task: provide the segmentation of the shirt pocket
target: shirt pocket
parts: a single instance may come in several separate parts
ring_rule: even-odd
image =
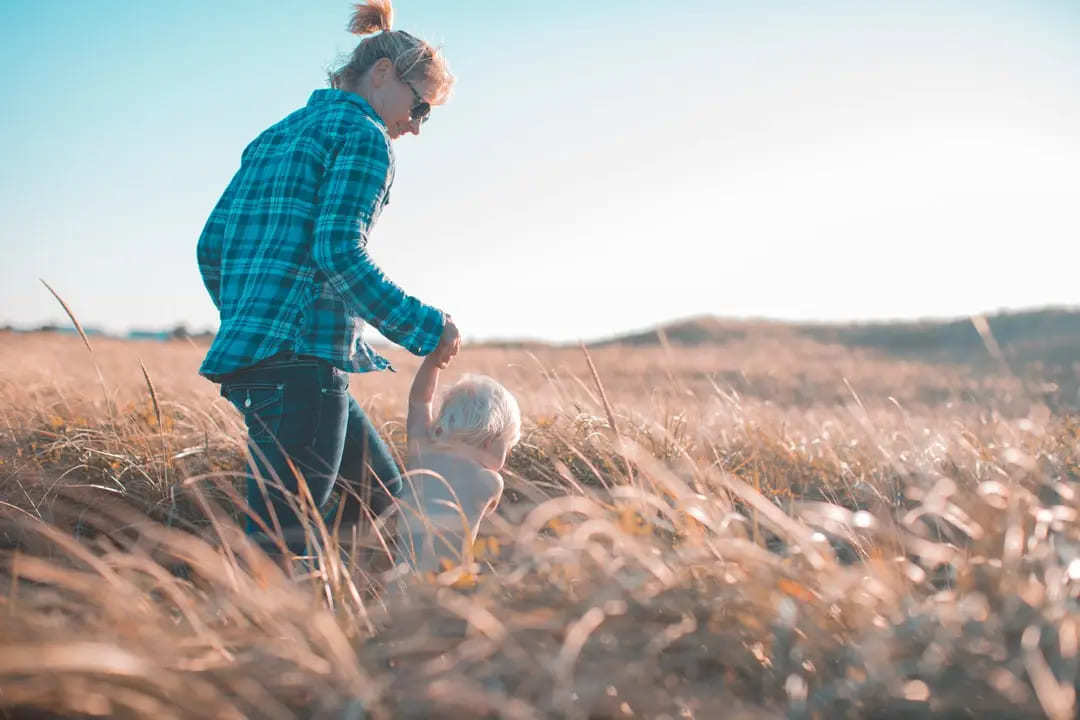
[[[270,440],[276,437],[280,431],[284,409],[285,384],[247,383],[227,383],[223,389],[223,394],[229,401],[244,417],[251,442],[256,443]]]

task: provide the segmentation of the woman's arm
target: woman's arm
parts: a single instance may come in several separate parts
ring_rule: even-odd
[[[391,341],[418,355],[427,355],[435,348],[443,331],[444,321],[442,312],[407,294],[384,275],[366,251],[368,237],[390,184],[390,150],[385,135],[375,127],[366,125],[351,130],[330,161],[321,182],[314,231],[313,258],[329,284],[344,300],[350,310],[366,320]]]
[[[219,208],[221,204],[219,200],[219,205],[214,208],[206,223],[197,243],[197,262],[205,286],[215,307],[220,311],[221,305],[221,257],[225,223]]]

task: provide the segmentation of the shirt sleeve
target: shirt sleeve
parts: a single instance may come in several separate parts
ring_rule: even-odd
[[[390,340],[417,355],[427,355],[436,347],[444,325],[443,312],[409,295],[388,279],[372,260],[366,249],[369,233],[390,185],[390,152],[385,135],[373,127],[365,127],[348,134],[330,161],[323,177],[317,201],[313,253],[315,262],[327,278],[328,283],[344,300],[347,306]]]
[[[221,257],[224,228],[224,221],[218,208],[214,208],[208,220],[197,243],[197,259],[200,272],[205,286],[216,308],[220,311],[221,303],[220,293],[221,277]]]

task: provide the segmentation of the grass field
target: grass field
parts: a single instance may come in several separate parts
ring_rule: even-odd
[[[1080,419],[1063,410],[1037,376],[905,360],[774,334],[753,334],[717,347],[464,348],[444,380],[465,372],[490,373],[517,394],[525,421],[522,441],[509,458],[505,499],[468,562],[435,576],[412,577],[391,566],[376,527],[361,527],[313,572],[298,564],[289,576],[250,547],[236,528],[235,489],[244,472],[242,419],[196,371],[206,348],[189,341],[146,343],[95,338],[91,352],[77,335],[0,334],[0,717],[279,718],[666,718],[1075,717],[1080,639]],[[390,350],[397,373],[353,377],[352,393],[400,452],[407,390],[418,359]]]

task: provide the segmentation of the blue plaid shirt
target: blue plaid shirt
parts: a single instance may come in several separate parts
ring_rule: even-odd
[[[249,366],[282,350],[320,357],[351,373],[389,368],[389,364],[362,339],[365,322],[377,328],[385,337],[417,355],[426,355],[436,347],[444,325],[443,313],[408,295],[384,276],[365,250],[370,231],[387,201],[394,174],[394,159],[384,124],[368,103],[358,95],[334,89],[315,90],[307,104],[261,134],[243,151],[241,166],[210,215],[197,244],[198,263],[206,287],[221,316],[220,328],[199,371],[211,378]]]

